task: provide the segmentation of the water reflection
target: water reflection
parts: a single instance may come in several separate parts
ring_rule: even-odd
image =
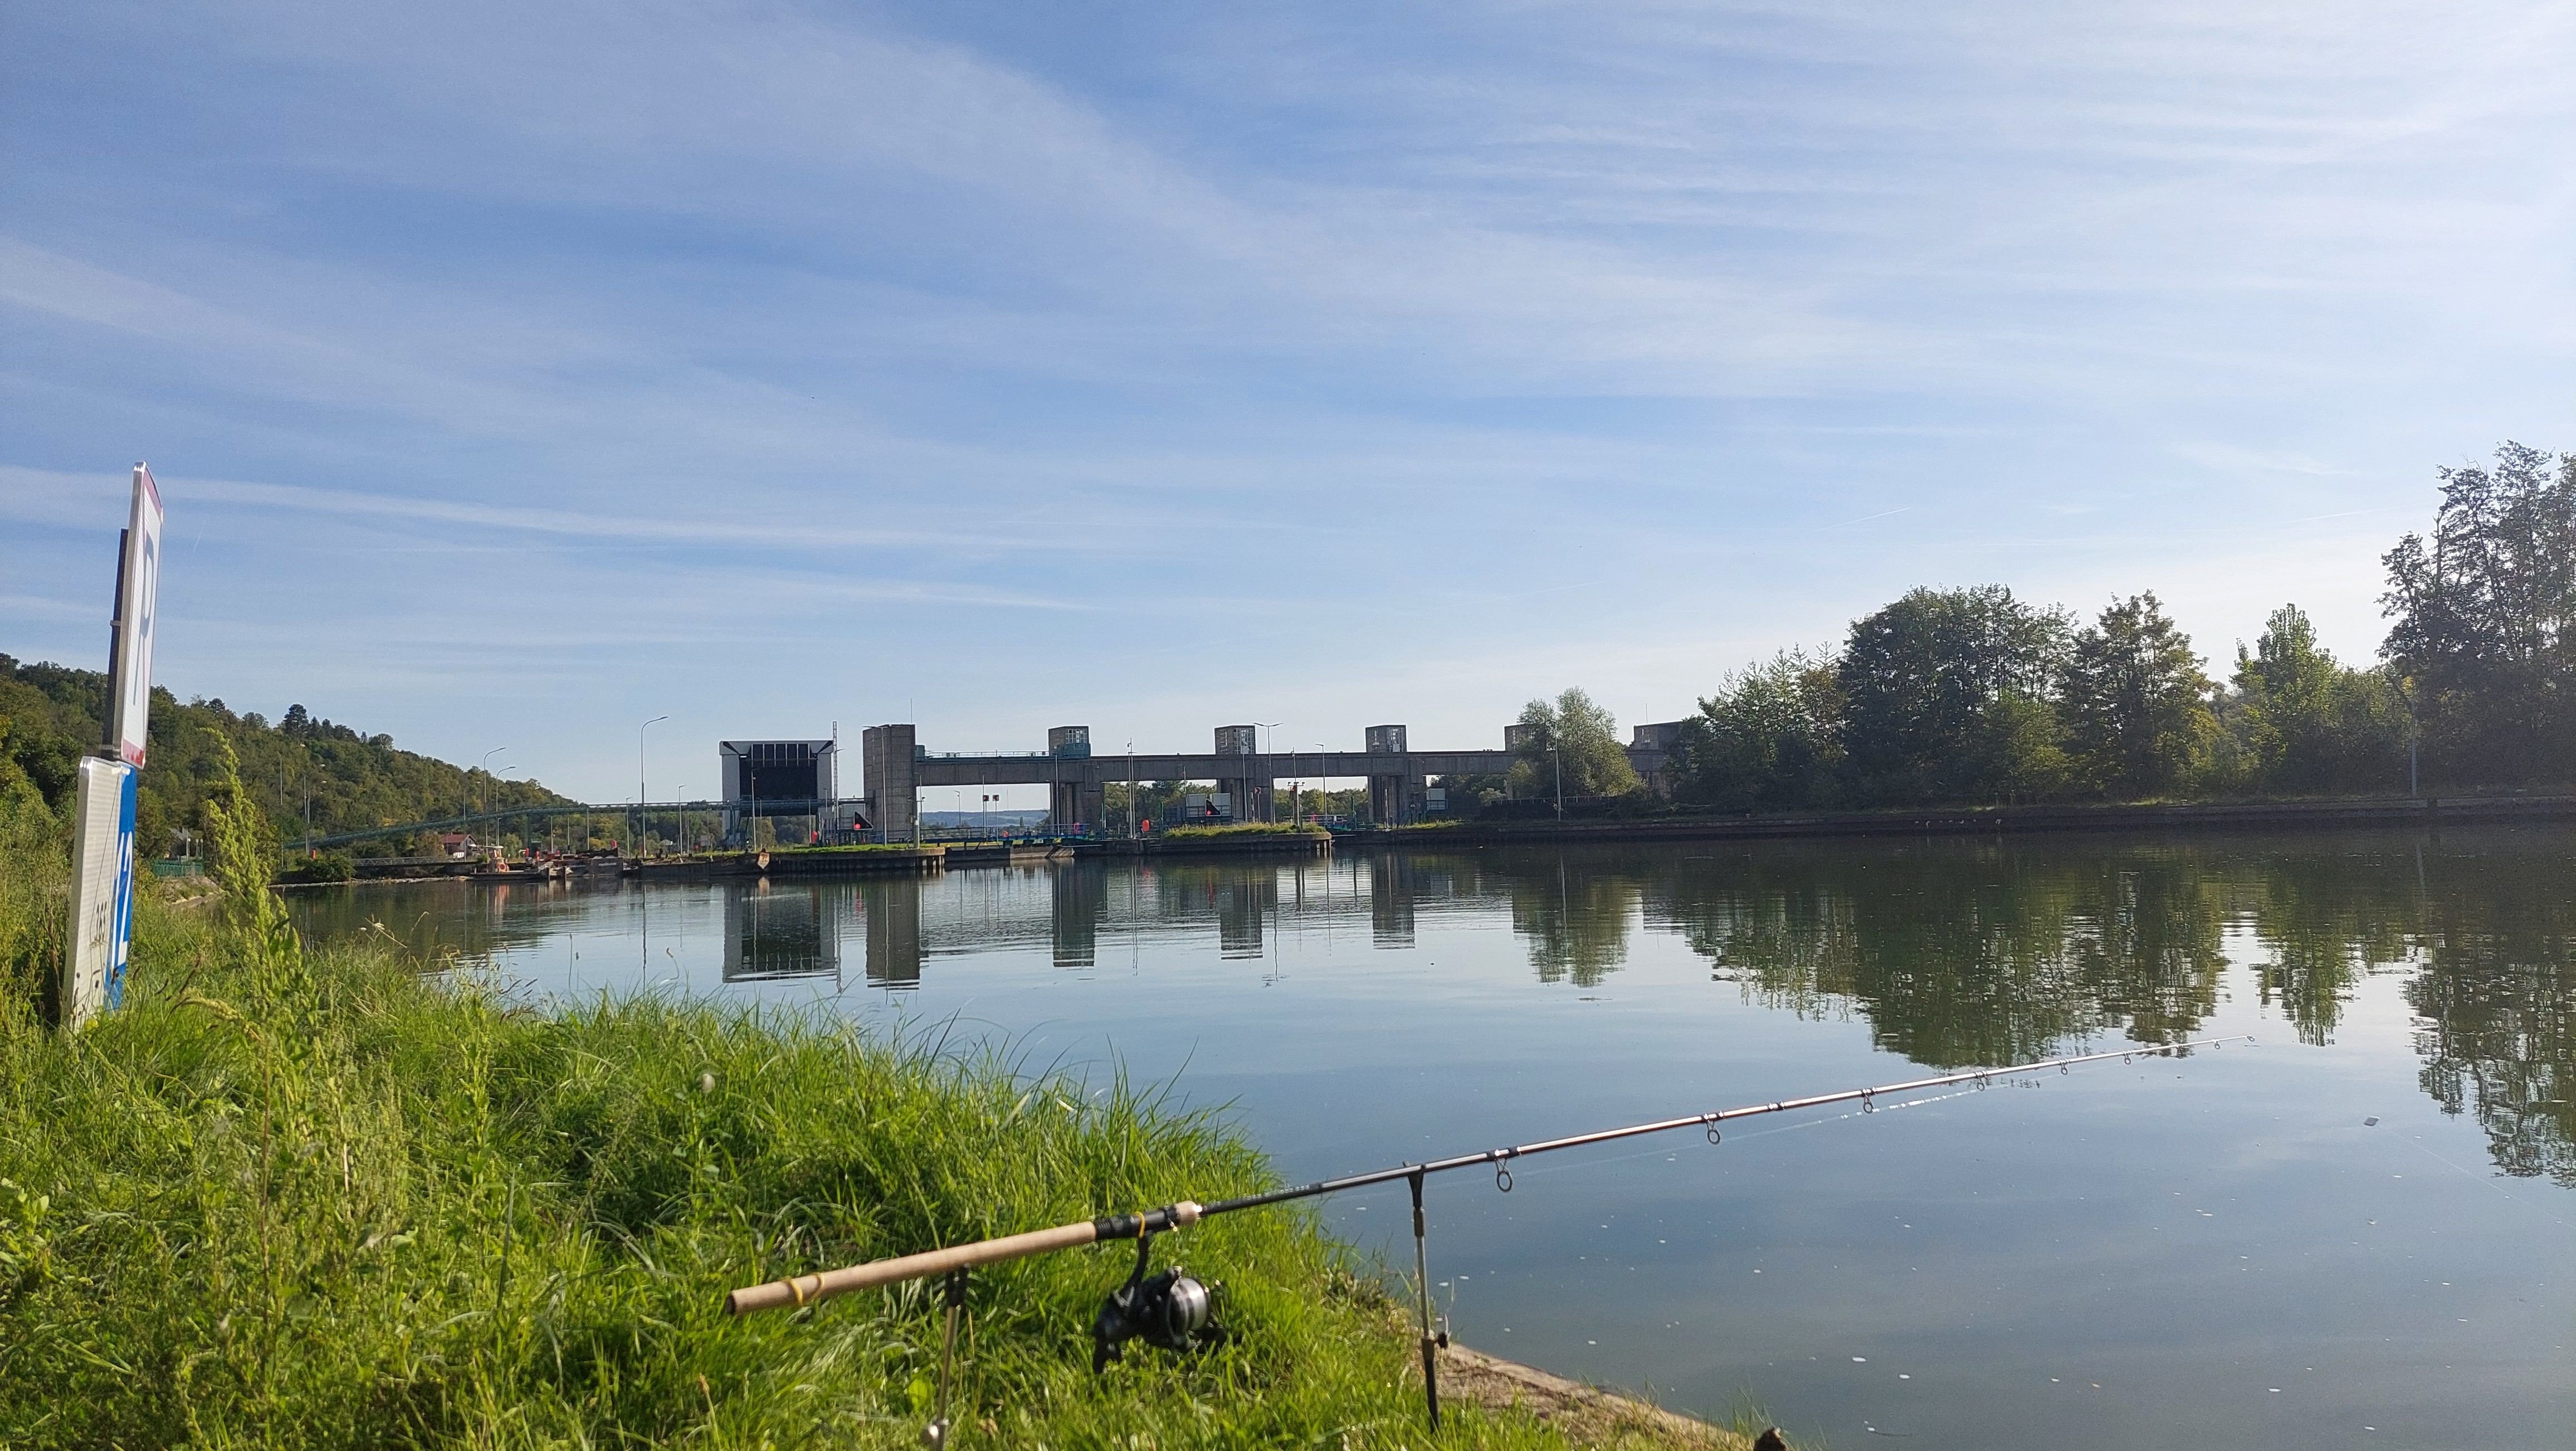
[[[2508,1175],[2549,1178],[2576,1188],[2576,967],[2571,967],[2570,940],[2576,940],[2576,907],[2569,902],[2565,868],[2535,873],[2488,858],[2473,863],[2440,862],[2424,899],[2429,918],[2421,932],[2427,967],[2407,989],[2407,999],[2424,1021],[2415,1036],[2423,1089],[2449,1113],[2472,1113],[2487,1134],[2492,1161]]]
[[[1658,848],[1353,854],[1320,863],[1077,863],[906,878],[642,888],[629,884],[375,888],[296,894],[290,904],[302,931],[329,938],[390,932],[430,959],[504,962],[523,975],[559,963],[585,991],[635,954],[666,981],[690,951],[726,985],[811,979],[843,986],[854,955],[869,987],[910,992],[931,972],[1016,951],[1059,968],[1092,969],[1108,936],[1132,962],[1136,942],[1221,960],[1416,952],[1449,968],[1442,933],[1507,928],[1535,992],[1596,989],[1649,951],[1694,953],[1720,990],[1781,1013],[1863,1022],[1877,1045],[1938,1069],[2026,1060],[2107,1036],[2163,1044],[2199,1033],[2218,1008],[2228,969],[2307,1044],[2333,1043],[2358,984],[2371,973],[2407,972],[2422,1090],[2447,1111],[2479,1122],[2502,1171],[2576,1185],[2576,907],[2568,890],[2576,833],[2490,831],[2437,839],[2408,836],[1773,843]]]
[[[1371,941],[1380,948],[1410,948],[1415,944],[1417,858],[1408,853],[1388,853],[1371,857],[1367,863]]]
[[[560,929],[559,909],[575,890],[562,882],[486,885],[455,881],[394,888],[338,886],[286,892],[289,914],[298,931],[310,939],[390,938],[425,963],[478,963],[543,943]]]
[[[843,924],[851,905],[851,896],[819,884],[775,885],[766,878],[750,883],[722,884],[724,937],[723,980],[728,983],[805,978],[840,978]]]
[[[1108,912],[1107,866],[1099,861],[1077,861],[1057,869],[1052,882],[1052,962],[1057,967],[1088,967],[1094,965],[1100,928]]]
[[[1595,987],[1625,962],[1641,884],[1627,875],[1575,872],[1561,855],[1543,862],[1501,860],[1488,874],[1494,885],[1509,896],[1513,929],[1523,939],[1540,983],[1568,981],[1578,987]]]
[[[923,954],[923,894],[918,879],[871,879],[857,888],[865,924],[865,976],[871,986],[899,990],[915,988],[921,981]]]
[[[1930,1066],[1955,1067],[2035,1058],[2072,1041],[2115,1030],[2141,1043],[2168,1043],[2190,1035],[2213,1008],[2226,957],[2227,885],[2196,863],[2155,852],[2118,857],[2039,855],[2008,847],[1967,845],[1954,849],[1897,849],[1869,858],[1801,850],[1726,858],[1720,870],[1658,872],[1646,885],[1649,919],[1678,932],[1712,963],[1714,978],[1739,984],[1749,999],[1802,1014],[1854,1011],[1867,1020],[1879,1045]]]

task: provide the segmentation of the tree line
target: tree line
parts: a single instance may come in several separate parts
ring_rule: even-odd
[[[311,714],[299,703],[272,724],[257,712],[235,713],[220,699],[182,701],[158,687],[152,692],[149,760],[137,785],[137,852],[145,857],[167,855],[182,844],[184,832],[202,836],[204,803],[219,777],[222,742],[228,738],[238,758],[240,775],[275,841],[294,842],[309,828],[314,836],[486,810],[572,804],[533,781],[512,781],[395,747],[389,735],[368,734]],[[105,675],[53,664],[26,664],[0,654],[0,814],[41,811],[68,819],[80,755],[104,739]]]
[[[2320,645],[2309,617],[2293,603],[2280,606],[2219,680],[2152,591],[2113,600],[2090,618],[2024,600],[2002,585],[1915,590],[1853,622],[1837,647],[1789,650],[1728,676],[1680,726],[1667,771],[1670,798],[1701,810],[1754,811],[2057,801],[2299,796],[2563,787],[2576,777],[2576,458],[2506,442],[2490,464],[2442,469],[2433,528],[2404,536],[2382,559],[2389,630],[2375,662],[2346,664]],[[1544,806],[1557,788],[1593,808],[1645,800],[1612,718],[1580,689],[1526,707],[1524,757],[1509,777],[1453,782],[1452,800],[1493,811],[1507,798]]]

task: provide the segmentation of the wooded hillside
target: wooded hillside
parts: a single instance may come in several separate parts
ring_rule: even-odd
[[[507,780],[395,747],[387,734],[367,734],[310,714],[298,703],[273,725],[256,712],[236,714],[220,699],[179,702],[168,690],[154,689],[148,764],[139,783],[137,851],[146,857],[167,854],[181,829],[194,829],[220,753],[219,738],[229,737],[240,761],[241,775],[286,843],[304,835],[308,798],[314,835],[425,819],[477,809],[565,804],[568,800],[532,781]],[[80,754],[103,739],[106,684],[102,673],[49,664],[25,664],[0,653],[0,808],[21,808],[37,802],[58,815],[68,809]]]

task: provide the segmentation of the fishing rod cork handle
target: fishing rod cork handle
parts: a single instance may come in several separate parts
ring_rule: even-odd
[[[838,1295],[1104,1241],[1133,1238],[1194,1225],[1201,1216],[1201,1205],[1187,1201],[1134,1214],[1115,1215],[735,1289],[726,1296],[723,1307],[735,1317],[765,1309],[802,1307]]]

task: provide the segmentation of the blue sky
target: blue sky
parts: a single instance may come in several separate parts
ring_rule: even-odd
[[[2216,661],[2294,599],[2348,658],[2376,650],[2377,554],[2429,515],[2433,471],[2507,439],[2576,448],[2576,6],[2548,3],[1295,6],[91,2],[11,11],[0,110],[0,651],[98,665],[127,464],[150,459],[170,505],[158,670],[169,687],[275,715],[291,702],[457,760],[485,753],[580,795],[631,794],[637,723],[653,714],[655,787],[710,788],[714,740],[915,718],[934,750],[1035,746],[1050,723],[1089,722],[1103,747],[1203,747],[1214,724],[1277,720],[1279,747],[1356,746],[1362,725],[1403,720],[1418,744],[1488,743],[1528,696],[1580,683],[1631,723],[1675,717],[1751,657],[1836,638],[1848,620],[1913,585],[1994,582],[2084,610],[2153,587]]]

